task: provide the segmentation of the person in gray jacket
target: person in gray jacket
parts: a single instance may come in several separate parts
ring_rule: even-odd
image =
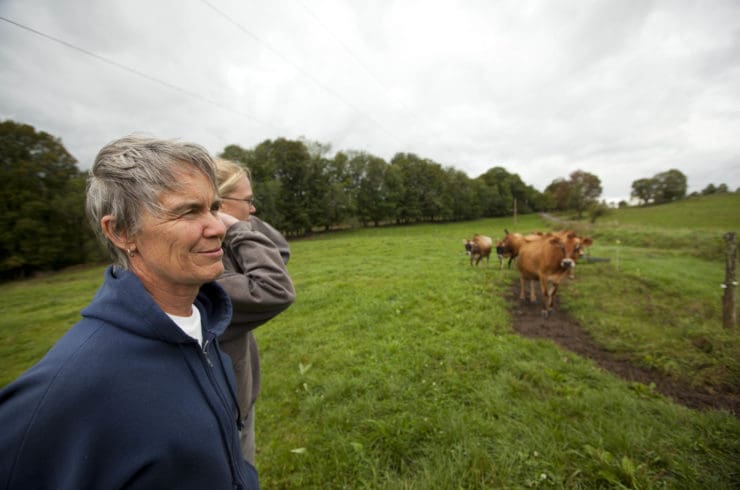
[[[238,402],[243,422],[240,437],[242,453],[247,461],[254,465],[255,459],[255,432],[254,427],[255,405],[260,389],[260,367],[258,349],[253,330],[288,308],[295,300],[295,291],[286,267],[290,256],[289,245],[285,238],[271,226],[253,215],[256,211],[249,173],[246,168],[228,160],[215,159],[219,193],[222,203],[219,215],[228,229],[222,245],[224,252],[223,260],[224,272],[217,282],[227,293],[233,302],[233,319],[226,331],[219,339],[221,348],[231,357],[236,378]]]

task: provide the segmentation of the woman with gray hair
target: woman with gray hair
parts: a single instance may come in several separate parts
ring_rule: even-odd
[[[110,143],[99,152],[88,180],[87,211],[90,222],[113,256],[115,264],[106,270],[104,282],[91,302],[81,313],[83,318],[68,331],[41,360],[0,393],[0,487],[11,489],[48,488],[60,489],[105,488],[258,489],[256,470],[241,457],[237,427],[240,420],[230,360],[218,349],[216,341],[231,321],[231,302],[221,287],[212,282],[223,273],[221,244],[227,229],[217,214],[220,207],[212,158],[198,145],[130,136]]]

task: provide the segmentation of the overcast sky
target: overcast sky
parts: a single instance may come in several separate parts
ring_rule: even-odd
[[[303,137],[331,145],[332,150],[363,150],[390,161],[396,152],[411,152],[474,177],[498,165],[542,191],[553,180],[580,169],[600,177],[606,199],[628,198],[632,181],[676,167],[688,176],[689,191],[699,191],[710,183],[740,187],[740,1],[557,0],[463,1],[413,0],[0,0],[0,119],[27,123],[58,137],[86,170],[104,143],[133,132],[200,143],[215,155],[231,143],[250,149],[266,139]]]

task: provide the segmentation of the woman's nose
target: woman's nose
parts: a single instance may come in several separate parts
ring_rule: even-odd
[[[218,216],[217,214],[212,213],[208,213],[209,218],[206,226],[204,232],[208,236],[225,236],[226,231],[226,227],[222,220]]]

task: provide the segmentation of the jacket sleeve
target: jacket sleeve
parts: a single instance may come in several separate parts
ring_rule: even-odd
[[[289,245],[279,232],[266,223],[251,216],[248,221],[241,221],[228,228],[223,245],[225,271],[217,281],[227,292],[232,301],[233,307],[232,324],[221,338],[227,340],[232,336],[237,336],[243,329],[251,330],[264,323],[289,307],[295,299],[294,287],[286,267],[290,254]]]
[[[280,232],[267,223],[251,215],[248,222],[254,231],[261,233],[267,237],[274,244],[281,256],[283,263],[287,265],[290,257],[290,249],[287,241]]]

